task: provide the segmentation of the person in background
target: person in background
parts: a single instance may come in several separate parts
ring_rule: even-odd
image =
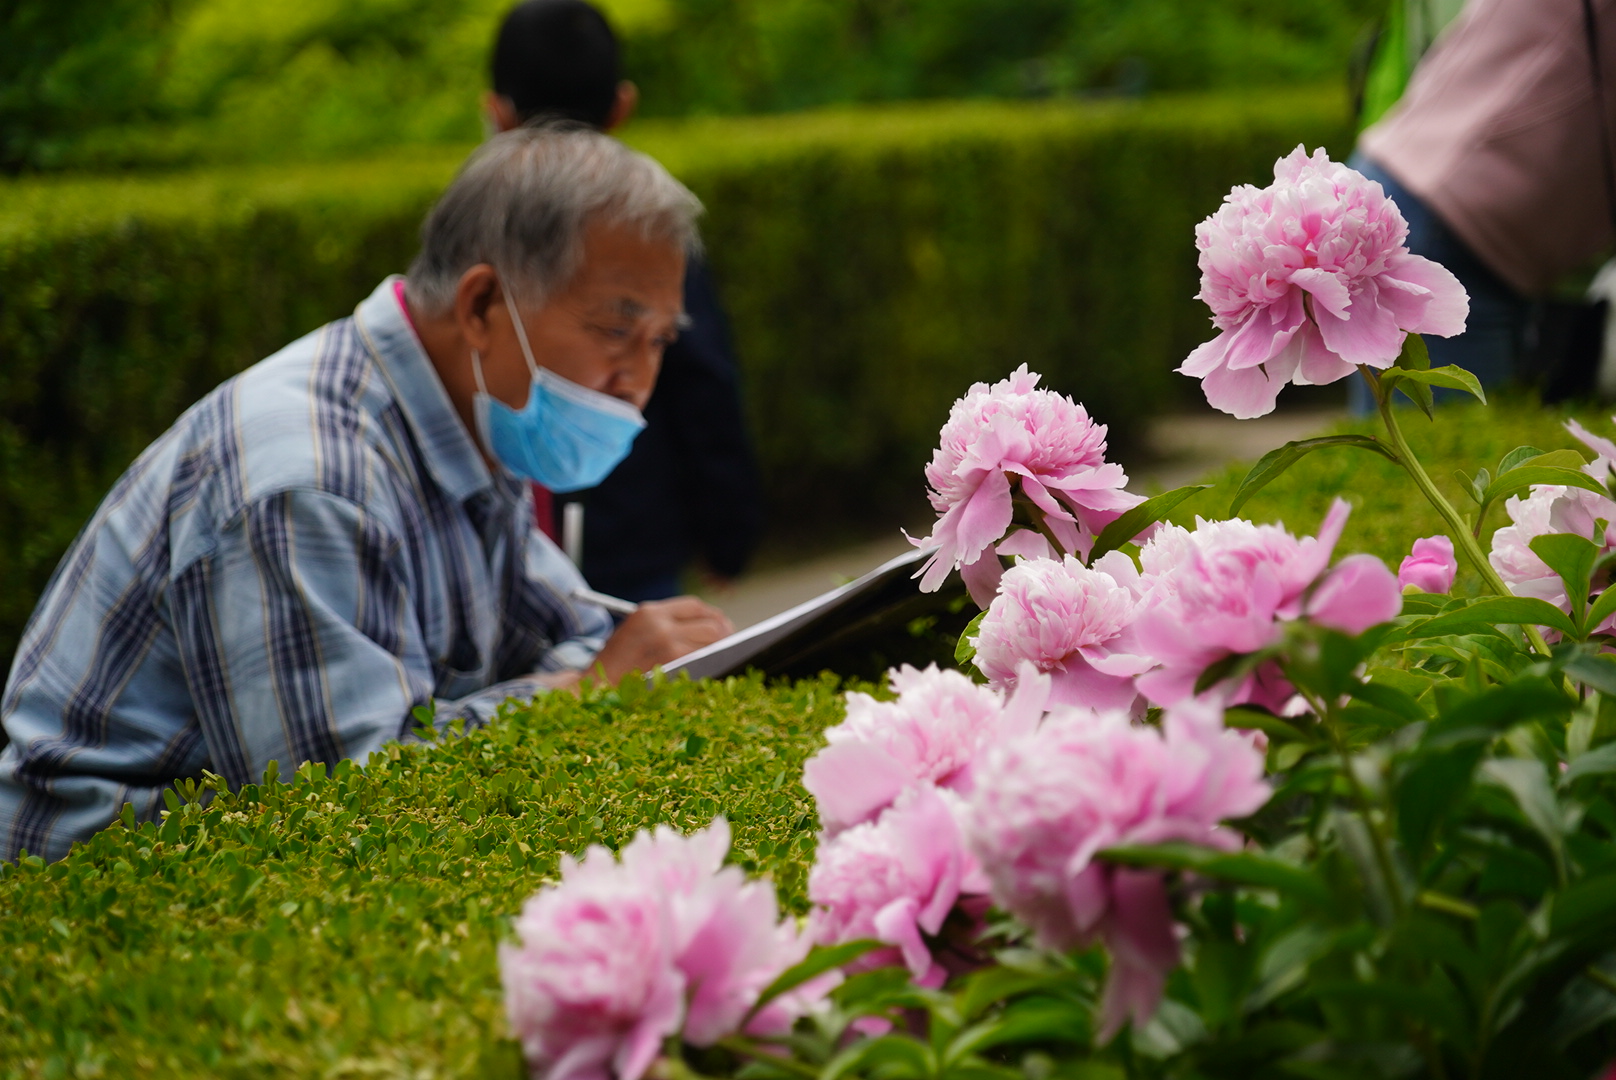
[[[690,596],[643,605],[615,629],[606,610],[577,598],[581,575],[534,525],[528,481],[591,485],[626,454],[682,314],[683,273],[701,204],[655,162],[594,131],[527,128],[491,139],[466,164],[424,222],[421,249],[405,278],[388,278],[348,317],[322,327],[211,391],[134,461],[64,557],[25,631],[0,706],[7,744],[0,754],[0,860],[27,852],[55,860],[131,806],[137,819],[154,819],[170,783],[211,770],[235,787],[260,781],[272,759],[287,777],[303,762],[362,761],[387,742],[412,736],[424,709],[436,724],[490,722],[503,702],[578,684],[587,669],[611,679],[678,658],[731,632],[723,614]]]
[[[1470,296],[1470,314],[1465,334],[1427,340],[1433,366],[1456,364],[1474,373],[1485,387],[1534,373],[1518,371],[1536,298],[1595,257],[1614,240],[1610,133],[1616,113],[1610,66],[1616,61],[1616,0],[1471,0],[1420,61],[1400,102],[1362,134],[1351,164],[1383,187],[1409,221],[1409,250],[1440,262],[1458,277]],[[1368,394],[1354,382],[1354,405],[1365,412]]]
[[[763,528],[762,484],[745,421],[728,324],[708,266],[698,257],[691,259],[685,279],[684,303],[689,322],[665,354],[662,375],[645,413],[646,427],[626,460],[597,488],[565,495],[585,505],[582,571],[595,590],[638,602],[680,594],[682,571],[698,559],[716,584],[740,575],[756,548]],[[492,90],[484,101],[491,128],[504,132],[539,117],[562,117],[611,133],[633,116],[639,96],[633,83],[620,79],[619,45],[603,14],[584,0],[528,0],[509,11],[497,34],[492,61]],[[535,491],[536,513],[553,537],[560,514],[549,492]]]

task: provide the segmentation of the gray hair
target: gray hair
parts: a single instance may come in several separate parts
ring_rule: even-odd
[[[565,286],[580,265],[584,227],[595,219],[638,229],[647,240],[668,242],[694,255],[700,244],[695,222],[702,210],[699,200],[654,160],[597,131],[560,121],[522,127],[493,137],[471,156],[421,225],[421,249],[406,274],[406,290],[411,303],[429,315],[440,314],[452,306],[458,282],[468,269],[483,262],[494,266],[513,293],[525,302],[542,302],[550,293]]]

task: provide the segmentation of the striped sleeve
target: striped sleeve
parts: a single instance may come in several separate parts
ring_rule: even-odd
[[[399,541],[353,501],[325,492],[293,489],[254,502],[221,532],[217,550],[177,580],[170,596],[186,674],[212,762],[233,783],[257,782],[271,759],[286,773],[304,761],[358,760],[414,729],[413,709],[429,703],[439,717],[487,721],[508,696],[531,697],[542,689],[534,679],[518,679],[484,689],[462,700],[435,702],[433,664],[423,643]]]

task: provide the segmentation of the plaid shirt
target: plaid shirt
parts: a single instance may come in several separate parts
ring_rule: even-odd
[[[209,393],[139,457],[112,490],[58,568],[22,639],[0,707],[8,744],[0,755],[0,858],[15,859],[22,850],[54,860],[110,822],[128,801],[143,818],[155,817],[164,787],[208,768],[237,785],[259,781],[271,759],[287,774],[302,761],[362,760],[386,742],[409,736],[414,707],[433,704],[439,718],[486,722],[505,699],[539,693],[538,672],[586,668],[612,628],[606,611],[568,599],[583,578],[534,526],[527,486],[508,474],[490,475],[407,320],[389,278],[348,318],[324,326]]]

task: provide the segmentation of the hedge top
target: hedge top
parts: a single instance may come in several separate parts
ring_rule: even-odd
[[[641,121],[625,131],[626,141],[663,162],[672,172],[699,186],[704,173],[821,153],[864,155],[923,149],[941,144],[1070,137],[1076,134],[1144,135],[1170,130],[1192,139],[1197,131],[1225,131],[1231,126],[1295,123],[1300,113],[1326,125],[1338,123],[1344,111],[1340,93],[1329,88],[1298,91],[1040,103],[932,103],[829,109],[782,116]],[[45,243],[118,225],[132,218],[155,221],[246,215],[260,209],[317,204],[346,207],[360,204],[379,214],[441,190],[471,149],[468,145],[407,148],[341,165],[237,166],[174,174],[0,180],[0,246]]]

